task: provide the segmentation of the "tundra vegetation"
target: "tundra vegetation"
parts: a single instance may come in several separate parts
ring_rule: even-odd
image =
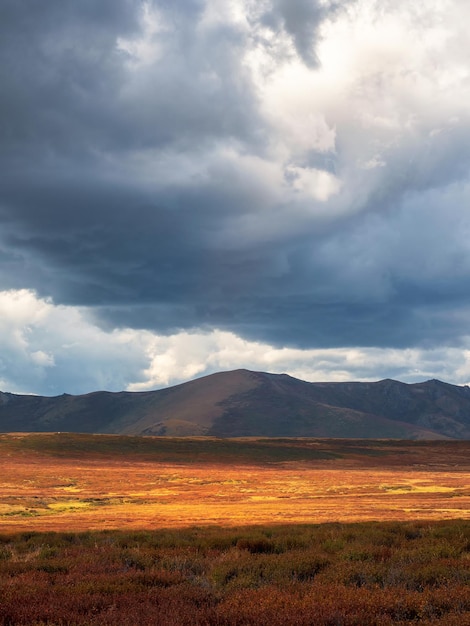
[[[446,626],[470,624],[470,441],[415,442],[290,439],[176,439],[58,434],[0,435],[0,624],[25,626],[111,624],[219,625],[351,625],[425,624]]]
[[[91,531],[83,533],[23,533],[0,536],[0,625],[136,625],[164,624],[169,626],[200,625],[345,625],[433,624],[444,626],[470,624],[470,521],[438,522],[375,522],[350,524],[290,525],[228,528],[206,527],[144,531]]]

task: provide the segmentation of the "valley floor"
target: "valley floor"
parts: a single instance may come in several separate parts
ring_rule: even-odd
[[[19,433],[0,436],[0,626],[259,626],[470,626],[470,441],[419,442],[286,439],[191,439]]]
[[[329,440],[186,440],[155,438],[150,439],[81,435],[18,435],[0,435],[0,532],[120,529],[140,529],[205,525],[223,525],[343,522],[375,520],[417,520],[470,519],[470,442],[393,442]]]

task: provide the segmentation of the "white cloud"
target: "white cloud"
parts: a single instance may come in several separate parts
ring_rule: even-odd
[[[39,393],[45,395],[53,395],[65,392],[85,392],[103,388],[120,389],[126,386],[129,372],[145,365],[145,356],[136,339],[135,331],[120,330],[107,333],[96,327],[87,317],[86,311],[78,308],[54,305],[51,300],[42,299],[29,290],[0,291],[0,376],[4,391],[20,393]]]
[[[312,168],[307,168],[291,166],[286,168],[286,172],[291,178],[294,190],[314,199],[321,202],[325,202],[333,195],[339,192],[341,187],[340,181],[334,176],[328,172]]]
[[[204,8],[203,16],[199,22],[198,27],[202,29],[209,29],[223,25],[230,24],[245,28],[247,27],[247,21],[246,8],[243,1],[237,0],[211,0],[211,2],[207,2]]]
[[[198,332],[183,332],[168,336],[161,336],[146,330],[121,329],[106,331],[96,327],[85,309],[53,305],[52,301],[41,299],[29,290],[0,292],[0,382],[3,391],[55,395],[63,392],[84,393],[100,389],[141,391],[173,385],[213,372],[241,368],[287,374],[309,381],[375,380],[387,377],[396,378],[405,382],[413,382],[430,378],[438,378],[458,384],[466,384],[470,379],[470,336],[463,348],[415,349],[343,348],[306,350],[290,348],[277,348],[265,343],[246,340],[226,331]]]
[[[38,365],[45,367],[52,367],[55,365],[54,356],[49,353],[47,353],[42,350],[38,350],[30,353],[30,357],[32,362]]]
[[[465,384],[470,378],[470,350],[447,348],[435,350],[411,349],[346,348],[310,350],[287,348],[276,348],[267,344],[247,341],[229,332],[215,331],[206,334],[192,333],[182,333],[167,337],[155,337],[146,343],[150,364],[140,381],[129,384],[128,390],[139,391],[184,382],[190,378],[214,372],[241,368],[278,373],[286,373],[307,381],[344,381],[353,380],[372,381],[384,378],[396,378],[405,382],[415,382],[431,378],[438,378],[458,384]],[[470,347],[470,337],[466,342]]]

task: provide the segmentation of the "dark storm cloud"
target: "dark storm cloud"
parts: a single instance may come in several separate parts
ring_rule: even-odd
[[[53,2],[45,4],[34,2],[15,2],[7,0],[0,7],[1,50],[2,58],[0,73],[2,87],[1,112],[2,122],[2,146],[10,148],[12,157],[21,158],[21,150],[44,159],[43,150],[73,150],[88,140],[106,119],[104,109],[111,103],[122,72],[119,60],[113,52],[117,34],[132,34],[138,26],[135,12],[130,2]]]
[[[275,31],[284,30],[292,39],[295,49],[304,62],[309,66],[314,67],[318,62],[315,50],[315,46],[318,28],[328,14],[337,10],[337,5],[322,4],[316,0],[272,0],[272,5],[263,17],[263,23]]]
[[[235,31],[214,32],[203,38],[193,35],[202,4],[193,2],[178,3],[178,7],[159,5],[164,19],[168,18],[171,25],[156,36],[164,52],[163,58],[146,72],[132,72],[125,65],[130,61],[128,52],[119,48],[119,39],[138,37],[142,27],[138,19],[141,2],[117,0],[113,2],[94,3],[50,2],[39,11],[37,2],[6,3],[0,11],[0,19],[3,26],[1,80],[2,145],[11,150],[5,155],[9,161],[27,155],[41,160],[55,156],[74,159],[70,165],[74,171],[82,165],[80,158],[92,159],[98,153],[114,152],[145,147],[159,147],[175,142],[182,146],[222,136],[250,137],[254,134],[250,87],[240,68],[234,67],[238,49],[243,43]],[[26,164],[31,168],[36,164],[32,161]]]
[[[347,189],[323,203],[292,190],[284,197],[271,191],[271,181],[260,182],[243,159],[265,157],[274,132],[260,105],[261,94],[243,57],[250,40],[244,25],[214,20],[204,22],[206,3],[200,1],[140,3],[128,0],[36,3],[5,0],[0,7],[1,51],[0,142],[1,190],[0,200],[1,288],[29,287],[59,303],[92,306],[101,325],[149,328],[165,334],[180,329],[228,329],[248,338],[296,346],[402,346],[448,341],[468,331],[465,320],[452,315],[456,308],[468,307],[470,266],[467,241],[470,222],[460,209],[467,196],[460,188],[422,198],[412,194],[457,183],[467,175],[470,152],[465,134],[458,129],[436,136],[426,148],[416,144],[389,148],[387,168],[357,172],[348,166],[361,156],[348,154],[347,135],[356,131],[341,127],[337,151],[312,150],[296,159],[300,167],[351,176],[359,190],[356,194]],[[320,24],[338,9],[307,0],[274,0],[258,19],[273,32],[286,32],[306,66],[318,66],[315,50]],[[149,56],[133,55],[132,44],[146,36],[143,6],[156,9],[148,36]],[[299,177],[286,171],[286,186],[293,185]]]

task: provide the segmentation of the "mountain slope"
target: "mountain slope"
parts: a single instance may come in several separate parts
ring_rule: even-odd
[[[431,439],[436,438],[470,439],[470,389],[434,380],[411,385],[391,380],[368,383],[308,383],[289,376],[242,370],[218,373],[162,390],[138,393],[124,392],[99,392],[78,396],[64,395],[51,398],[0,393],[0,432],[29,431],[57,431],[182,436],[190,435],[235,436],[273,436]]]

